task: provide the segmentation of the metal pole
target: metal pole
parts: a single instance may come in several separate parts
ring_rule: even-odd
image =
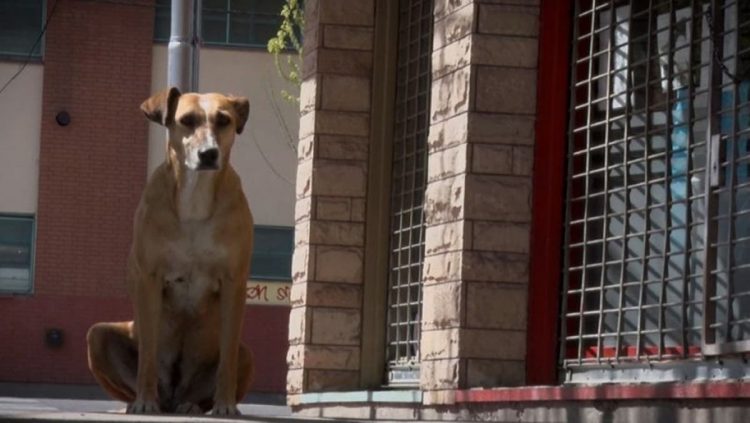
[[[191,90],[195,92],[199,91],[199,80],[200,58],[201,35],[202,33],[201,25],[202,21],[202,6],[203,0],[194,0],[193,34],[193,42],[192,71]]]
[[[176,87],[183,92],[189,92],[197,88],[194,84],[193,70],[195,54],[194,50],[195,34],[195,0],[171,0],[171,33],[168,48],[168,85]]]

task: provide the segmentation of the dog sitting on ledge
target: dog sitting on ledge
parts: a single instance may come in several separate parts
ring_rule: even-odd
[[[126,402],[128,413],[204,413],[209,410],[215,415],[238,415],[237,402],[246,394],[252,381],[254,364],[251,352],[239,342],[252,246],[253,219],[238,176],[229,161],[235,135],[242,132],[249,113],[248,99],[214,94],[181,93],[174,87],[150,97],[140,106],[147,118],[168,128],[167,159],[150,177],[135,214],[133,242],[127,266],[127,283],[135,313],[134,321],[94,324],[87,334],[89,367],[99,384],[114,398]]]

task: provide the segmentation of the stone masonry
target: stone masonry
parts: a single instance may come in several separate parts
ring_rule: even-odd
[[[306,0],[305,42],[298,156],[295,250],[293,261],[292,309],[290,314],[287,390],[291,404],[299,393],[332,390],[353,390],[359,386],[360,374],[361,316],[364,255],[365,205],[370,117],[374,11],[374,0]]]
[[[452,402],[450,390],[478,387],[514,386],[524,384],[532,179],[532,168],[536,103],[538,10],[538,1],[436,0],[432,63],[431,127],[429,136],[428,181],[425,200],[427,226],[425,247],[423,325],[421,345],[421,386],[426,404]]]
[[[425,404],[452,403],[451,390],[475,387],[511,386],[524,384],[534,130],[536,105],[538,0],[435,0],[427,192],[425,196],[426,232],[421,359],[421,383]],[[293,266],[292,308],[290,317],[287,390],[290,405],[299,405],[300,393],[361,389],[362,312],[365,246],[365,203],[370,142],[373,64],[375,0],[313,0],[306,2],[306,18],[296,210],[296,243]]]

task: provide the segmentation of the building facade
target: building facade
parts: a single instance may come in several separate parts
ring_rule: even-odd
[[[163,42],[169,33],[169,1],[135,1],[38,0],[4,2],[0,7],[0,81],[7,84],[0,93],[0,149],[4,152],[0,160],[0,323],[0,382],[94,384],[87,368],[85,334],[93,322],[132,319],[132,307],[124,289],[125,264],[132,233],[132,217],[149,173],[165,159],[165,129],[148,123],[138,108],[141,102],[166,85],[167,45]],[[283,1],[258,1],[250,11],[224,2],[204,2],[205,42],[201,50],[200,89],[247,96],[252,104],[248,125],[235,144],[231,161],[240,175],[256,221],[254,257],[248,283],[248,302],[242,336],[260,361],[252,391],[283,393],[292,243],[297,107],[282,100],[279,92],[284,86],[264,45],[277,21]]]
[[[313,0],[307,2],[297,181],[287,383],[288,403],[301,415],[350,418],[539,421],[746,421],[750,416],[748,296],[745,209],[750,64],[750,7],[742,1],[458,0],[345,1]]]

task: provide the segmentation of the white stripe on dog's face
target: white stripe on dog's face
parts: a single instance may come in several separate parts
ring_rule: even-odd
[[[200,170],[201,162],[199,154],[210,149],[217,149],[219,152],[219,156],[216,161],[217,168],[208,170],[218,170],[221,166],[221,153],[215,132],[209,122],[209,116],[213,116],[216,112],[216,107],[214,103],[207,99],[201,98],[198,103],[199,109],[192,111],[196,124],[192,132],[182,138],[182,142],[184,154],[184,163],[187,168],[193,170]]]
[[[219,148],[219,146],[214,131],[208,123],[208,116],[211,116],[216,113],[215,107],[214,103],[203,98],[202,98],[199,103],[200,106],[203,111],[206,118],[204,122],[204,127],[206,131],[205,138],[204,147],[202,147],[206,149],[211,148]]]
[[[170,144],[176,158],[183,167],[190,170],[211,172],[222,168],[228,160],[234,142],[237,126],[237,113],[232,99],[214,93],[204,94],[187,93],[180,98],[175,115],[175,124],[170,131]]]
[[[214,110],[214,106],[211,101],[204,97],[201,97],[199,101],[199,105],[206,115],[209,115],[210,112]]]

